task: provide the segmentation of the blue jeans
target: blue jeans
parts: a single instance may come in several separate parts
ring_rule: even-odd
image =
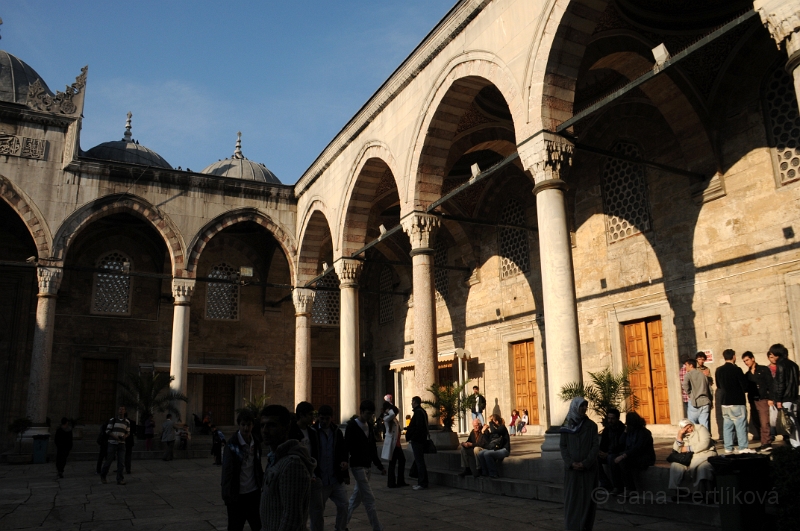
[[[724,446],[726,451],[733,451],[733,436],[735,431],[740,451],[748,448],[746,405],[732,405],[730,406],[722,405],[723,421],[723,430]]]
[[[701,406],[696,409],[689,401],[687,409],[687,417],[692,423],[701,424],[707,428],[710,434],[710,405]]]
[[[490,451],[485,451],[478,454],[479,461],[480,459],[482,471],[490,477],[494,478],[498,477],[496,461],[502,460],[510,454],[506,448]]]
[[[354,467],[350,469],[356,484],[350,499],[347,515],[347,522],[349,522],[355,509],[363,502],[366,510],[367,516],[373,531],[382,531],[383,529],[379,521],[375,505],[375,498],[369,483],[370,473],[370,468],[360,467]]]
[[[106,457],[103,465],[101,469],[101,477],[104,478],[106,477],[112,462],[116,456],[117,464],[117,468],[116,479],[118,483],[124,479],[123,475],[125,452],[125,444],[123,443],[114,444],[108,443],[108,447]]]
[[[479,412],[472,411],[472,420],[477,419],[475,418],[479,419],[482,425],[485,424],[484,418],[482,413],[477,413]]]

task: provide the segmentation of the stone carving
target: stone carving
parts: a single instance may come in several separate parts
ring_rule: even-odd
[[[790,56],[800,48],[800,39],[794,39],[795,35],[800,29],[800,0],[764,0],[754,2],[754,7],[758,12],[762,22],[780,49],[786,40],[786,47]]]
[[[387,168],[382,176],[375,193],[375,197],[377,198],[392,190],[396,190],[396,185],[391,170]]]
[[[175,300],[175,304],[187,304],[190,302],[194,289],[196,281],[193,279],[186,279],[174,278],[172,284],[172,293]]]
[[[36,139],[1,133],[0,134],[0,155],[5,155],[44,160],[46,148],[46,140],[42,139]]]
[[[65,92],[57,91],[56,96],[49,96],[38,78],[29,87],[27,102],[28,107],[35,110],[52,112],[71,115],[77,112],[78,108],[74,101],[74,97],[81,93],[86,83],[88,66],[81,68],[81,74],[76,77],[76,81],[70,86],[66,86]]]
[[[531,172],[536,183],[552,179],[559,179],[563,180],[571,167],[574,150],[574,145],[567,139],[559,135],[547,132],[543,132],[525,145],[518,148],[519,154],[525,168]]]
[[[53,267],[48,267],[38,266],[37,270],[39,293],[42,296],[48,296],[55,297],[59,289],[62,276],[62,272],[61,268]]]
[[[292,297],[295,308],[296,315],[310,315],[313,309],[316,292],[314,290],[306,288],[295,288],[292,293]]]
[[[426,249],[430,250],[433,237],[441,222],[439,218],[430,214],[420,213],[414,213],[414,214],[400,221],[404,230],[407,234],[411,242],[412,251],[420,249]]]
[[[340,287],[357,287],[359,278],[364,264],[359,260],[342,258],[335,263],[335,270],[340,281]]]

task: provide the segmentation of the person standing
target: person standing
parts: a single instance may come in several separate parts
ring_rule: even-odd
[[[800,446],[800,428],[797,417],[800,380],[800,370],[795,362],[788,359],[788,350],[781,344],[775,344],[770,347],[769,352],[777,356],[775,384],[775,396],[773,403],[778,410],[783,412],[789,426],[789,440],[792,447],[796,448]]]
[[[428,436],[428,415],[421,406],[421,398],[418,396],[414,396],[411,401],[413,413],[411,421],[406,430],[406,439],[411,445],[417,471],[418,484],[413,487],[413,490],[428,489],[428,477],[424,454],[424,450]],[[473,418],[482,418],[482,413],[474,414]],[[473,389],[477,395],[478,389],[476,385]],[[477,404],[482,397],[478,394]],[[483,402],[485,408],[485,399]]]
[[[778,434],[777,431],[777,424],[778,410],[775,405],[774,400],[769,400],[770,412],[770,434],[773,441]],[[768,350],[767,355],[769,362],[768,367],[773,379],[773,385],[772,390],[774,395],[775,388],[774,387],[777,370],[777,361],[780,358]]]
[[[261,463],[261,449],[259,444],[252,435],[254,419],[249,410],[243,410],[237,417],[238,431],[230,439],[224,448],[221,481],[222,498],[227,508],[228,524],[227,531],[242,531],[246,521],[250,526],[251,530],[260,530],[262,525],[259,508],[260,503],[263,474]]]
[[[689,400],[687,409],[688,419],[694,423],[698,423],[704,425],[710,431],[711,392],[709,387],[708,378],[698,369],[696,360],[685,360],[684,366],[686,370],[683,385],[683,391],[688,394]]]
[[[56,459],[56,465],[58,478],[63,478],[63,474],[67,458],[73,446],[73,436],[72,429],[67,418],[63,417],[61,420],[61,424],[57,429],[55,435]]]
[[[315,471],[316,479],[312,482],[311,491],[310,513],[311,531],[322,531],[324,527],[324,511],[327,500],[331,499],[336,507],[335,531],[345,531],[347,526],[348,500],[347,493],[343,483],[349,483],[348,460],[348,452],[342,432],[332,424],[333,410],[329,405],[323,405],[319,407],[316,429],[319,440],[319,457]]]
[[[485,398],[479,393],[479,388],[476,384],[473,388],[473,393],[475,396],[475,404],[472,410],[472,419],[479,419],[482,425],[485,424],[485,420],[483,414],[486,407],[486,402]]]
[[[747,351],[742,354],[743,361],[748,368],[746,375],[748,383],[747,393],[750,406],[751,425],[754,429],[754,435],[759,435],[761,444],[756,451],[766,453],[772,450],[772,438],[770,434],[769,403],[773,396],[774,381],[770,370],[766,367],[757,364],[752,352]]]
[[[134,446],[137,427],[135,420],[130,419],[126,413],[125,417],[128,421],[130,425],[130,434],[125,440],[125,465],[126,473],[131,475],[131,469],[132,453]]]
[[[161,441],[165,446],[165,450],[163,458],[164,461],[171,461],[173,458],[173,451],[176,438],[175,429],[171,414],[167,414],[166,419],[162,425]]]
[[[598,480],[597,465],[597,456],[599,448],[598,426],[585,415],[589,404],[583,397],[577,397],[572,400],[565,424],[560,429],[560,449],[565,468],[564,493],[565,529],[569,531],[590,531],[593,527],[596,510],[596,504],[592,496]]]
[[[146,451],[153,451],[153,440],[155,429],[155,423],[152,414],[147,414],[146,418],[144,422],[145,430],[145,447]]]
[[[735,351],[727,349],[722,352],[725,363],[717,369],[715,374],[718,387],[721,392],[721,405],[723,416],[723,433],[724,445],[726,454],[734,453],[734,445],[733,438],[735,433],[738,444],[738,453],[756,453],[748,448],[746,403],[745,394],[747,387],[747,381],[745,375],[735,362]]]
[[[279,405],[270,405],[261,410],[262,435],[264,443],[271,450],[267,456],[267,466],[264,475],[264,488],[261,496],[260,513],[264,531],[305,531],[309,513],[311,486],[317,464],[306,449],[299,441],[288,438],[292,417],[288,409]]]
[[[107,423],[105,428],[105,432],[108,439],[108,445],[107,454],[100,474],[102,483],[107,483],[106,477],[112,462],[116,456],[117,463],[116,480],[118,485],[125,485],[124,477],[123,473],[124,469],[125,445],[126,438],[130,436],[130,424],[126,416],[126,410],[125,406],[120,406],[118,410],[118,415],[110,419]]]
[[[349,464],[356,484],[349,502],[347,522],[351,520],[354,510],[363,502],[371,526],[374,531],[382,531],[383,528],[379,521],[375,505],[375,498],[369,483],[371,467],[373,462],[383,475],[387,473],[377,454],[376,442],[372,424],[375,412],[374,402],[370,400],[363,400],[360,405],[358,416],[347,423],[345,433],[345,439],[350,457]]]
[[[388,400],[384,402],[382,412],[383,424],[385,428],[385,435],[381,458],[389,461],[388,484],[389,488],[403,487],[409,485],[404,481],[405,457],[401,446],[400,437],[400,424],[398,419],[399,409]]]
[[[296,422],[292,426],[290,431],[289,438],[297,440],[308,450],[311,457],[316,460],[318,459],[318,439],[316,431],[312,425],[314,421],[314,408],[311,403],[303,401],[297,404],[296,409]]]

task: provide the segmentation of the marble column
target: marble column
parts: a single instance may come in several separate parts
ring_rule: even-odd
[[[170,375],[175,378],[170,384],[171,390],[187,396],[188,368],[188,351],[190,316],[190,304],[196,281],[192,279],[173,278],[172,289],[174,300],[174,308],[171,353]],[[176,405],[181,420],[187,423],[187,402],[178,400]]]
[[[34,331],[26,413],[35,426],[45,426],[48,407],[51,364],[55,314],[57,294],[62,277],[62,269],[58,267],[37,266],[38,288],[39,288],[36,315],[36,326]]]
[[[342,258],[335,263],[335,269],[340,281],[340,419],[342,423],[347,422],[354,414],[358,414],[360,387],[360,362],[358,281],[362,268],[362,262],[352,259]]]
[[[776,43],[779,49],[785,49],[788,56],[786,67],[787,72],[793,76],[796,94],[800,106],[800,0],[755,0],[754,9],[758,12],[763,23]]]
[[[310,328],[312,311],[316,292],[312,289],[304,288],[294,288],[292,295],[296,313],[295,352],[295,395],[294,400],[295,404],[304,401],[311,401],[311,332]]]
[[[424,400],[433,399],[432,395],[427,389],[438,382],[438,353],[436,335],[435,293],[433,263],[434,259],[433,240],[440,225],[439,217],[428,214],[416,212],[404,218],[401,223],[411,242],[411,252],[413,272],[414,354],[415,366],[416,394]]]
[[[564,179],[571,163],[573,145],[563,137],[549,133],[541,133],[519,152],[524,166],[534,176],[537,214],[543,297],[545,333],[545,352],[547,363],[549,419],[550,426],[561,426],[568,412],[569,405],[558,397],[560,390],[565,384],[582,380],[579,332],[571,245],[568,227],[564,193],[567,188]]]

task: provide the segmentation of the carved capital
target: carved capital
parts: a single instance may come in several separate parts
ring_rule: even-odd
[[[296,315],[310,315],[313,307],[316,291],[312,289],[304,288],[295,288],[292,293],[293,302],[295,307]]]
[[[193,279],[188,279],[174,278],[172,282],[172,293],[175,300],[174,305],[189,305],[195,286],[196,281]]]
[[[362,269],[363,265],[361,261],[353,259],[342,258],[335,263],[335,270],[340,281],[340,288],[350,288],[358,286],[358,282]]]
[[[41,296],[55,297],[59,289],[62,278],[62,269],[57,267],[38,266],[37,271],[39,294]]]
[[[529,171],[533,177],[536,184],[549,179],[565,179],[571,166],[574,146],[569,140],[559,135],[547,132],[543,132],[518,148],[519,155],[525,169]]]
[[[755,0],[754,7],[758,12],[762,22],[769,32],[779,48],[785,46],[789,56],[800,50],[800,37],[796,36],[800,28],[800,0]]]
[[[436,230],[440,227],[441,222],[439,218],[431,214],[419,213],[415,213],[401,220],[401,225],[411,241],[412,252],[422,250],[431,250]]]

